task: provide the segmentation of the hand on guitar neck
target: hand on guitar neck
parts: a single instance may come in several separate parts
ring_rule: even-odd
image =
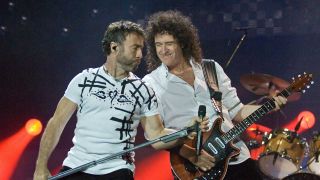
[[[280,96],[274,96],[273,98],[275,102],[276,107],[275,107],[274,111],[278,111],[279,110],[283,107],[284,107],[287,102],[287,98],[283,97],[279,95]]]
[[[254,112],[261,107],[261,105],[257,105],[247,104],[248,105],[244,105],[244,106],[237,114],[232,121],[235,125],[239,123],[250,115]],[[272,97],[273,101],[275,105],[275,109],[274,107],[270,112],[267,113],[271,113],[279,110],[284,107],[287,102],[287,98],[283,97],[280,95]]]

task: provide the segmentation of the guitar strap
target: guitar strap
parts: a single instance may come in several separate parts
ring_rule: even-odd
[[[209,90],[210,95],[211,103],[213,107],[222,120],[224,120],[222,110],[222,101],[221,103],[222,97],[222,92],[219,91],[219,85],[217,77],[216,69],[215,65],[215,61],[210,59],[203,59],[202,64],[201,63],[204,76],[207,86]]]
[[[221,103],[222,97],[222,92],[219,91],[219,87],[217,75],[215,65],[215,61],[210,59],[203,59],[202,63],[202,67],[205,80],[210,93],[210,97],[213,108],[215,109],[219,117],[224,121],[222,110],[222,101]],[[237,155],[230,159],[230,162],[236,161],[239,155]],[[238,138],[237,137],[234,141],[235,143],[241,140]],[[239,103],[232,107],[231,110],[236,107]]]
[[[210,93],[210,97],[213,108],[215,109],[218,114],[219,117],[224,121],[222,110],[222,101],[221,103],[222,97],[222,92],[219,91],[219,87],[216,70],[215,65],[215,61],[210,59],[203,59],[202,63],[202,67],[206,83]],[[229,109],[229,111],[230,111],[236,107],[241,103],[239,102]],[[241,140],[240,138],[236,138],[235,140],[234,138],[234,143],[235,143]],[[236,157],[235,157],[229,161],[234,161]]]

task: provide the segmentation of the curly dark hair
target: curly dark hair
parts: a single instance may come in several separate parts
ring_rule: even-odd
[[[175,10],[170,10],[168,11],[161,11],[154,14],[150,16],[147,24],[146,31],[146,37],[147,55],[146,60],[149,73],[150,72],[157,68],[157,67],[161,65],[161,61],[158,57],[156,51],[155,42],[155,35],[161,33],[167,33],[173,36],[178,42],[182,49],[183,55],[187,61],[192,57],[195,61],[200,63],[202,60],[202,52],[198,35],[198,31],[196,27],[192,23],[189,17],[185,16],[180,12]]]
[[[115,42],[120,44],[125,40],[126,36],[130,33],[136,33],[144,37],[144,32],[143,28],[138,24],[130,21],[126,21],[122,20],[120,21],[114,22],[110,24],[104,34],[104,36],[102,40],[102,49],[104,53],[106,56],[110,54],[111,53],[110,44],[111,42]]]

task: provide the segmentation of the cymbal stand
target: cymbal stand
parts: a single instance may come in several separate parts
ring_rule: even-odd
[[[246,37],[247,35],[247,29],[242,30],[244,31],[244,33],[241,38],[239,42],[233,52],[226,64],[225,67],[226,69],[228,67],[231,61],[238,50],[240,46]]]

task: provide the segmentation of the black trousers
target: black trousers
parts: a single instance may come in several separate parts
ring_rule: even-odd
[[[63,178],[60,180],[133,180],[133,173],[131,170],[127,169],[119,169],[119,170],[112,172],[108,174],[102,175],[95,175],[82,172],[78,172],[76,173]],[[71,169],[71,168],[65,166],[64,165],[60,171],[61,172]]]
[[[263,178],[258,168],[256,161],[254,161],[254,160],[250,158],[245,161],[239,164],[235,165],[229,165],[228,168],[226,175],[224,179],[225,180],[262,180]]]

